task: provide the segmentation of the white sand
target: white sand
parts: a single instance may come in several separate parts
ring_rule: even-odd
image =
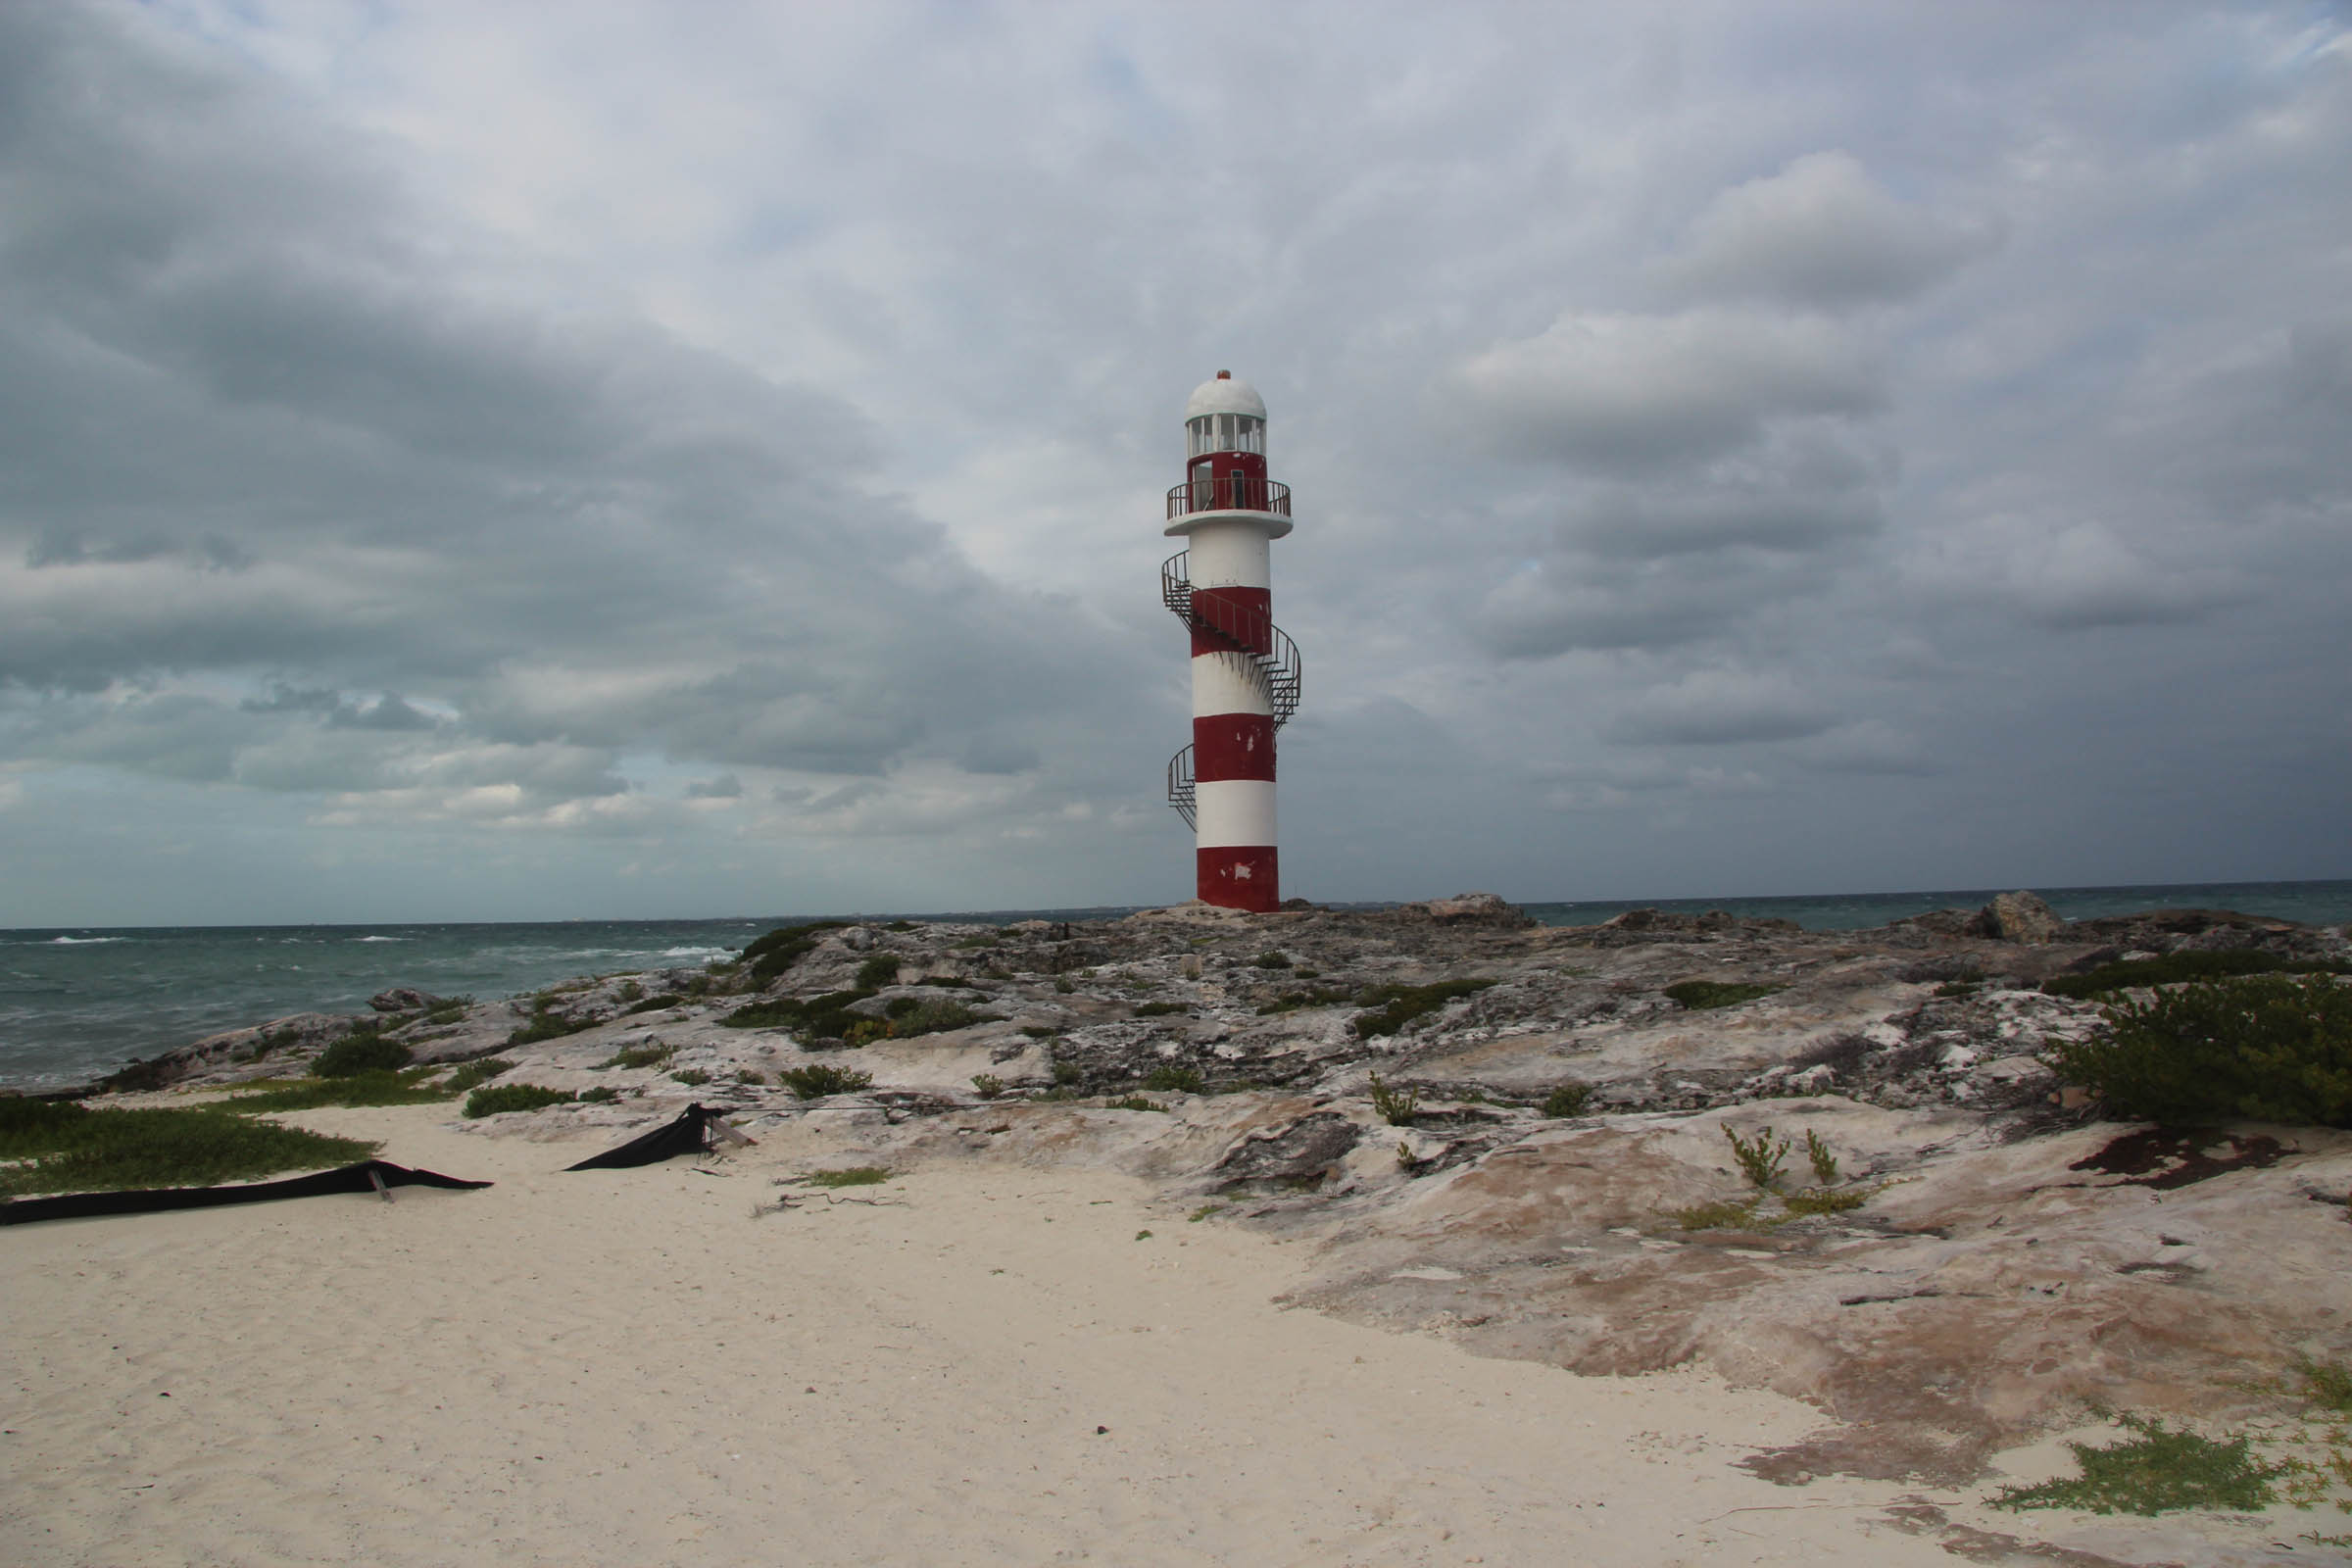
[[[604,1142],[535,1144],[450,1131],[445,1107],[307,1114],[304,1125],[390,1138],[384,1157],[499,1183],[480,1193],[421,1191],[24,1227],[1,1233],[0,1554],[23,1564],[1298,1564],[1950,1563],[1935,1540],[1898,1533],[1881,1510],[1907,1489],[1834,1479],[1783,1490],[1732,1467],[1740,1455],[1819,1426],[1805,1406],[1681,1373],[1620,1382],[1468,1356],[1435,1339],[1365,1330],[1270,1303],[1298,1274],[1298,1249],[1148,1207],[1144,1189],[1114,1177],[958,1165],[842,1195],[877,1199],[752,1218],[774,1174],[803,1167],[814,1135],[787,1132],[706,1176],[682,1160],[637,1171],[561,1172]]]

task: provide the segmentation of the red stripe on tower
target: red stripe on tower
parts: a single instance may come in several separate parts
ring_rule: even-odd
[[[1186,539],[1189,548],[1162,565],[1162,598],[1189,627],[1192,647],[1194,743],[1170,761],[1170,799],[1196,828],[1196,889],[1201,902],[1248,910],[1270,910],[1281,903],[1275,826],[1275,731],[1297,708],[1299,688],[1298,650],[1271,620],[1270,542],[1292,531],[1289,491],[1266,474],[1264,405],[1253,389],[1222,372],[1194,392],[1187,409],[1188,475],[1168,495],[1166,534]]]

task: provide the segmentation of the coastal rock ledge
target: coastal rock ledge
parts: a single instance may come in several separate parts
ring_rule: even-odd
[[[1630,1373],[1692,1362],[1815,1403],[1824,1419],[1815,1439],[1747,1461],[1789,1484],[1832,1471],[1954,1483],[1984,1474],[1988,1455],[2104,1406],[2248,1419],[2278,1412],[2273,1386],[2299,1356],[2352,1357],[2352,1133],[2235,1124],[2191,1131],[2114,1121],[2050,1071],[2049,1053],[2105,1028],[2099,1004],[2041,988],[2130,956],[2242,950],[2317,965],[2352,963],[2346,932],[2208,909],[2064,922],[2024,893],[1870,931],[1806,932],[1786,921],[1637,910],[1595,926],[1544,927],[1485,893],[1368,912],[1301,906],[1252,916],[1190,906],[1097,922],[828,924],[802,930],[750,962],[587,978],[506,1003],[451,1004],[395,988],[367,1019],[428,1062],[511,1060],[498,1082],[618,1097],[463,1123],[485,1136],[608,1143],[702,1100],[753,1130],[790,1120],[828,1125],[846,1163],[1009,1162],[1111,1167],[1155,1183],[1173,1220],[1245,1225],[1310,1243],[1316,1264],[1298,1304],[1582,1372]],[[118,1087],[217,1086],[286,1071],[364,1020],[304,1015],[208,1039],[140,1067]],[[779,1076],[818,1065],[865,1076],[856,1090],[803,1100]],[[1774,1166],[1768,1193],[1742,1171]]]

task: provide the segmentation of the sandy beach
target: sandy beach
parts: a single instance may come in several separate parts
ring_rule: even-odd
[[[5,1236],[6,1537],[25,1564],[1053,1563],[1199,1564],[1949,1562],[1939,1544],[1904,1533],[1885,1511],[1905,1489],[1831,1478],[1791,1491],[1733,1468],[1740,1455],[1817,1425],[1804,1404],[1681,1372],[1616,1381],[1470,1356],[1436,1339],[1354,1327],[1274,1301],[1300,1268],[1288,1246],[1153,1207],[1144,1187],[1115,1176],[981,1165],[927,1171],[756,1217],[783,1175],[825,1160],[827,1134],[792,1128],[728,1160],[572,1174],[560,1169],[589,1146],[472,1136],[427,1107],[308,1113],[305,1125],[387,1138],[386,1158],[497,1181],[484,1192],[425,1192],[24,1227]]]

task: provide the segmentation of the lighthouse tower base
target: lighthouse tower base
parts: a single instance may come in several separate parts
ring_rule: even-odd
[[[1198,848],[1198,898],[1203,903],[1254,912],[1266,912],[1280,906],[1278,851],[1271,847]]]

